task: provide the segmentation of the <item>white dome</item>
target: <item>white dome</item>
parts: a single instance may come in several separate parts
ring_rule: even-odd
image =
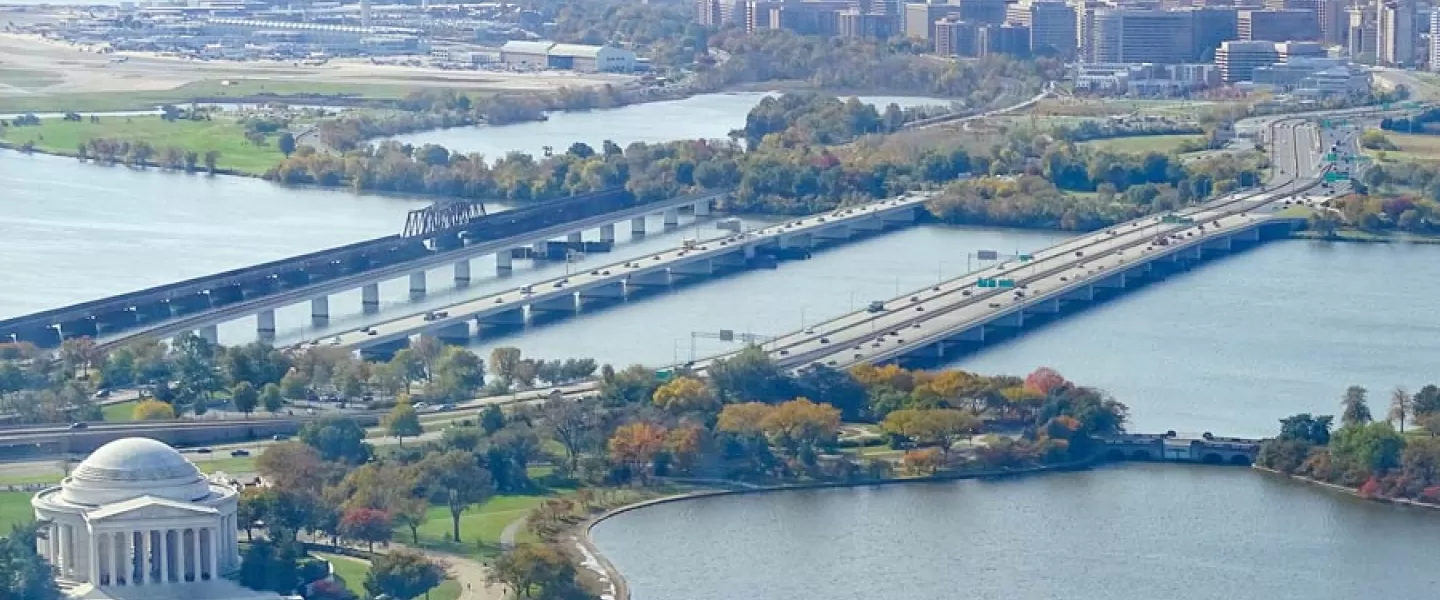
[[[167,444],[148,438],[124,438],[106,444],[92,453],[62,483],[62,499],[76,504],[97,505],[118,502],[145,495],[161,497],[179,501],[195,501],[207,497],[211,492],[207,481],[195,465]]]

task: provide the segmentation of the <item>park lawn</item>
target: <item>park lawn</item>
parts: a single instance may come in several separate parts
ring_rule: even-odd
[[[1165,154],[1175,153],[1184,142],[1199,142],[1204,140],[1204,136],[1188,134],[1131,136],[1088,141],[1081,144],[1094,149],[1118,153],[1139,154],[1154,152]]]
[[[158,150],[167,147],[175,147],[203,154],[212,150],[219,152],[218,167],[250,174],[260,174],[279,163],[283,157],[272,134],[263,146],[257,146],[245,139],[245,129],[233,118],[221,115],[207,121],[178,120],[168,123],[158,115],[137,115],[133,116],[103,116],[98,123],[90,123],[87,117],[79,121],[66,121],[59,117],[42,119],[40,126],[7,127],[0,142],[17,147],[30,141],[40,151],[74,156],[77,152],[77,147],[91,139],[97,138],[147,142]]]
[[[1384,136],[1397,146],[1399,150],[1384,151],[1370,150],[1363,150],[1364,153],[1378,159],[1383,156],[1383,162],[1402,161],[1431,162],[1440,161],[1440,136],[1421,134],[1403,134],[1386,131]]]
[[[512,522],[525,516],[535,507],[543,502],[548,496],[528,495],[497,496],[478,506],[473,506],[462,514],[460,521],[461,542],[446,541],[452,527],[449,509],[444,506],[432,506],[427,512],[425,521],[419,529],[419,546],[426,549],[484,559],[498,554],[501,532]],[[412,542],[411,533],[408,528],[402,526],[395,529],[394,541],[408,544]],[[533,541],[528,531],[522,531],[517,536],[517,541]]]
[[[30,504],[32,493],[28,492],[10,492],[0,492],[0,535],[8,535],[12,526],[26,524],[34,520],[34,510]]]
[[[369,571],[369,565],[363,560],[347,556],[323,553],[311,553],[314,556],[330,562],[335,577],[343,582],[346,588],[353,592],[360,598],[366,597],[364,583]],[[429,600],[457,600],[460,594],[459,583],[453,580],[446,579],[443,583],[432,590],[429,595]]]
[[[102,407],[102,419],[107,422],[125,422],[132,421],[134,407],[138,404],[138,399],[124,402],[106,405]]]
[[[266,100],[281,102],[303,98],[310,103],[323,103],[323,96],[384,100],[400,99],[415,90],[411,87],[395,85],[325,83],[300,80],[222,79],[191,82],[171,89],[122,92],[96,92],[52,94],[38,93],[27,96],[7,97],[0,101],[0,110],[7,112],[35,111],[39,112],[72,111],[89,112],[152,109],[164,104],[187,104],[196,99],[222,101],[228,98],[239,100],[257,100],[264,96],[275,96]],[[36,76],[21,72],[13,72],[12,78],[19,83],[34,83]],[[473,96],[494,92],[466,91]],[[222,81],[228,81],[231,85],[222,85]]]

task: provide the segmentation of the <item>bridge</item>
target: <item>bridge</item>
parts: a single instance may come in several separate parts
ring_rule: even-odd
[[[812,248],[916,222],[930,193],[913,193],[900,197],[842,209],[721,238],[687,242],[684,246],[630,260],[560,277],[342,333],[330,338],[331,345],[362,350],[372,356],[386,356],[407,345],[412,337],[426,333],[453,343],[465,343],[483,327],[522,326],[542,313],[574,314],[590,306],[619,301],[651,289],[668,288],[688,280],[707,277],[790,257],[807,255]]]
[[[1322,162],[1322,149],[1328,148],[1326,135],[1299,119],[1280,119],[1270,125],[1275,169],[1271,184],[1259,190],[1239,193],[1169,215],[1143,218],[1099,231],[923,289],[772,339],[761,346],[779,365],[793,369],[818,362],[839,369],[865,363],[938,363],[981,344],[1057,317],[1068,309],[1082,305],[1265,240],[1288,236],[1304,220],[1275,214],[1272,205],[1322,185],[1321,176],[1329,167]],[[684,365],[703,372],[712,361],[727,354]],[[1335,140],[1353,145],[1350,138]]]
[[[509,274],[517,250],[546,255],[550,239],[563,237],[569,245],[582,244],[582,232],[598,228],[601,245],[614,243],[616,224],[630,221],[632,235],[644,235],[647,215],[663,214],[666,229],[678,227],[681,209],[708,216],[712,203],[726,195],[727,191],[709,191],[636,206],[613,191],[567,199],[558,205],[548,204],[489,215],[465,225],[441,219],[442,227],[422,222],[419,237],[391,236],[126,294],[0,321],[0,339],[28,341],[44,347],[57,345],[62,338],[93,336],[103,350],[145,337],[165,337],[192,330],[215,342],[219,323],[254,316],[260,340],[271,340],[275,334],[275,308],[310,301],[312,321],[323,324],[329,320],[329,295],[360,288],[363,309],[368,312],[379,311],[380,282],[408,276],[410,297],[422,297],[427,291],[427,270],[453,264],[455,285],[469,284],[472,259],[494,254],[496,273]],[[597,206],[608,209],[596,215]],[[409,225],[415,230],[416,218]]]
[[[1188,435],[1179,435],[1172,431],[1164,434],[1122,434],[1103,437],[1098,440],[1103,446],[1102,454],[1107,461],[1154,461],[1202,463],[1206,464],[1247,466],[1253,463],[1263,440],[1242,438],[1218,437],[1207,432],[1198,436]]]

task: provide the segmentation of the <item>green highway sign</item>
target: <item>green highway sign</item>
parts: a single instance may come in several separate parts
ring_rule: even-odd
[[[1348,180],[1348,175],[1344,173],[1334,172],[1329,172],[1324,175],[1324,181],[1329,182],[1333,182],[1344,181]]]
[[[1328,162],[1334,162],[1338,159],[1336,153],[1327,153],[1325,156],[1325,160]]]
[[[1022,262],[1027,262],[1033,260],[1033,255],[1025,254],[1019,254],[1018,259]]]
[[[997,281],[992,278],[983,278],[978,280],[977,287],[984,288],[990,288],[997,287]]]
[[[1003,288],[1011,288],[1015,287],[1015,281],[1012,279],[1002,279],[998,281],[998,287]]]
[[[659,370],[655,372],[655,380],[659,382],[667,382],[671,380],[674,375],[673,371],[666,369],[664,370]]]

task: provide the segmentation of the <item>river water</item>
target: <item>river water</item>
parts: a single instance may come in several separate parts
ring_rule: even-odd
[[[464,127],[395,136],[395,140],[416,145],[431,143],[466,152],[477,152],[490,157],[497,157],[516,150],[538,155],[548,146],[555,152],[563,152],[576,141],[585,142],[598,150],[607,138],[622,147],[634,142],[656,143],[678,139],[726,139],[729,131],[744,127],[747,113],[763,98],[774,93],[756,92],[736,92],[699,95],[677,100],[640,104],[600,111],[552,113],[547,121],[520,123],[495,127]],[[905,107],[934,105],[947,106],[951,101],[941,98],[890,96],[859,96],[860,100],[876,105],[882,112],[891,102]]]
[[[792,600],[909,600],[923,598],[963,600],[1143,600],[1429,598],[1440,583],[1434,564],[1435,539],[1440,539],[1440,514],[1361,501],[1239,468],[1162,465],[1138,465],[990,482],[975,481],[790,492],[694,500],[646,508],[602,522],[593,532],[599,548],[625,575],[634,600]]]

